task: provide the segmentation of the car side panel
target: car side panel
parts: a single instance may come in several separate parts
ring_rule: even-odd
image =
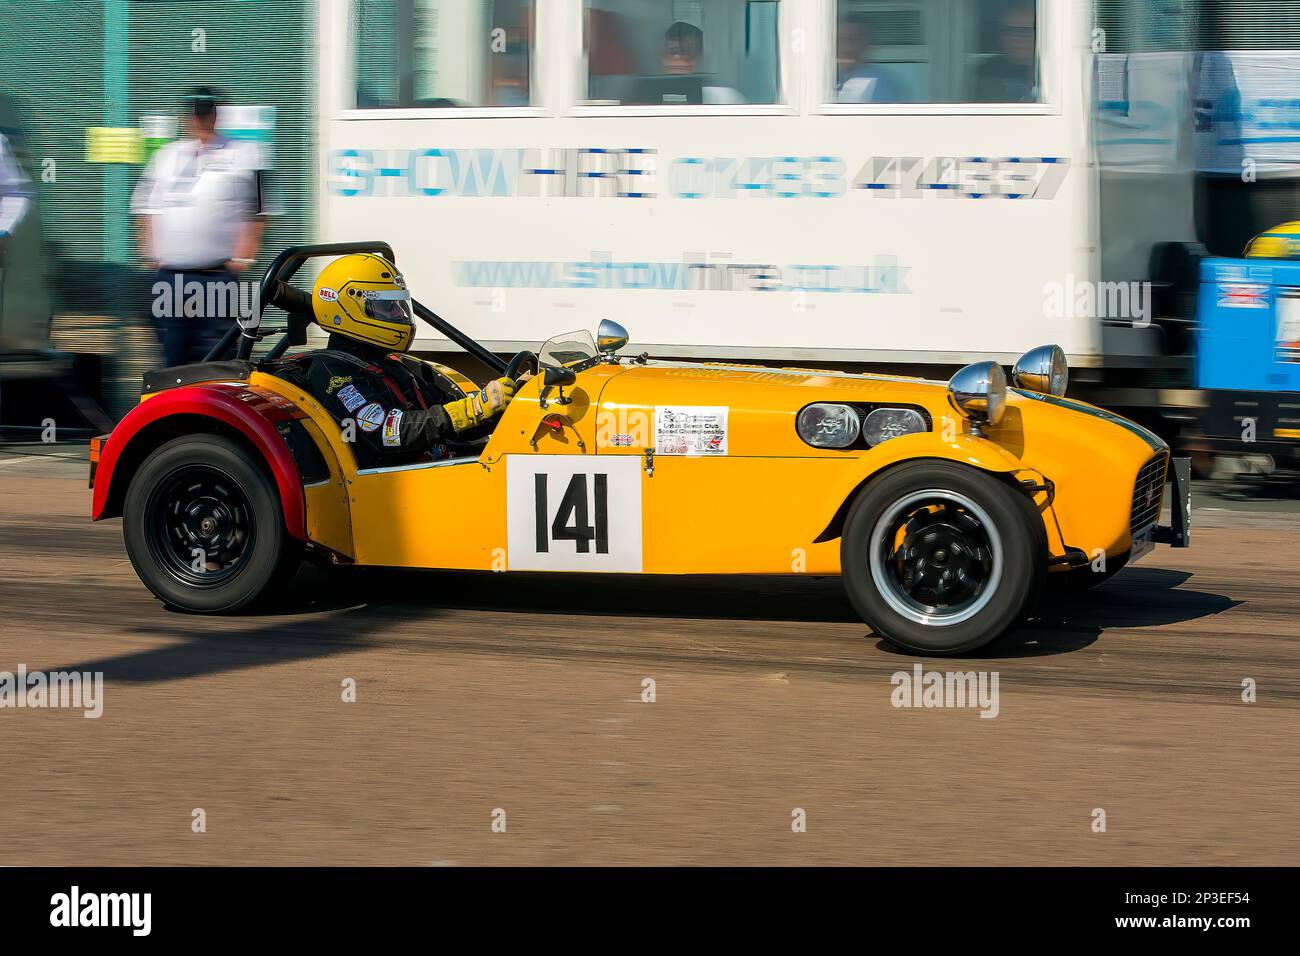
[[[341,555],[357,560],[351,511],[351,489],[356,470],[356,462],[352,449],[343,439],[337,424],[329,412],[313,396],[294,384],[262,372],[253,372],[249,380],[250,384],[278,395],[295,406],[303,416],[304,425],[320,450],[330,469],[329,481],[306,486],[303,491],[309,540]]]
[[[316,444],[329,468],[329,478],[303,486],[306,506],[307,533],[309,540],[326,548],[338,555],[355,560],[348,492],[348,479],[321,426],[310,418],[305,418],[302,424]]]
[[[848,483],[849,473],[857,471],[852,460],[662,457],[654,463],[654,476],[642,478],[643,524],[643,568],[648,573],[777,574],[802,573],[839,574],[839,541],[814,542],[826,524],[825,501],[814,490]]]
[[[289,398],[305,412],[329,446],[338,467],[341,484],[307,489],[309,524],[323,535],[341,535],[345,525],[348,531],[348,549],[337,548],[361,565],[418,568],[453,568],[493,570],[493,556],[505,554],[504,465],[489,469],[477,461],[358,470],[354,454],[328,410],[296,385],[256,372],[252,380]]]
[[[395,567],[484,570],[506,570],[505,463],[486,466],[477,460],[456,463],[388,469],[358,476],[351,487],[354,540],[358,564]]]

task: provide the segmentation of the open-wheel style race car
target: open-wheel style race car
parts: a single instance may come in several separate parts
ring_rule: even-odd
[[[168,605],[194,612],[234,612],[271,593],[308,557],[332,564],[400,568],[659,574],[841,575],[851,603],[875,632],[908,652],[958,654],[986,645],[1031,611],[1043,587],[1084,588],[1104,580],[1159,542],[1188,546],[1191,472],[1158,437],[1126,419],[1064,397],[1067,373],[1063,351],[1052,345],[1027,353],[1008,376],[992,361],[966,367],[946,383],[868,374],[661,361],[620,355],[628,336],[618,325],[563,335],[505,362],[416,301],[413,312],[473,358],[502,375],[533,373],[489,429],[405,461],[374,467],[360,461],[347,431],[303,385],[288,347],[305,343],[312,296],[288,284],[307,259],[367,251],[393,258],[383,242],[294,247],[278,256],[262,281],[262,305],[285,310],[286,326],[234,326],[205,362],[148,374],[141,404],[91,447],[92,518],[122,517],[127,551],[143,582]],[[453,393],[468,394],[480,387],[457,371],[440,366],[429,370]],[[1167,482],[1174,489],[1171,526],[1158,527]],[[263,358],[251,358],[256,340],[285,333]]]

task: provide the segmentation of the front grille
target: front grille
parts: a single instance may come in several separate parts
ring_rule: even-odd
[[[1161,511],[1168,460],[1168,454],[1162,451],[1145,464],[1139,472],[1135,482],[1130,525],[1131,531],[1134,535],[1145,530],[1157,521]]]

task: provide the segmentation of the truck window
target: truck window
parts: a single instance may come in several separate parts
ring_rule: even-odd
[[[587,105],[704,106],[780,103],[779,63],[778,0],[695,0],[691,2],[648,4],[641,0],[585,0],[585,44],[588,74]]]
[[[1042,103],[1038,46],[1038,17],[1034,0],[836,0],[834,73],[828,102],[844,104],[948,103]]]
[[[357,109],[530,106],[531,85],[533,0],[355,0],[351,27]]]

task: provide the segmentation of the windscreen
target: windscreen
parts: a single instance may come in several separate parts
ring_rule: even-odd
[[[539,354],[539,361],[545,365],[564,367],[582,363],[597,357],[597,350],[594,338],[590,332],[583,330],[556,335],[544,343]]]

